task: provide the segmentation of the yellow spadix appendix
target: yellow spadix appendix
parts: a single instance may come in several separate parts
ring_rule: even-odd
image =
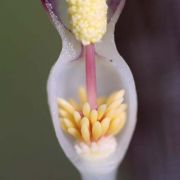
[[[70,28],[71,30],[74,34],[77,40],[81,41],[83,45],[88,45],[92,43],[95,43],[101,40],[103,36],[106,32],[107,24],[107,12],[108,8],[106,2],[106,0],[66,0],[68,7],[68,12],[70,24]]]
[[[97,109],[92,109],[89,104],[87,100],[87,95],[85,89],[81,87],[79,90],[79,102],[74,101],[76,100],[71,99],[67,101],[58,97],[58,112],[59,112],[61,128],[65,131],[64,132],[70,135],[78,141],[81,141],[87,144],[94,142],[98,142],[101,138],[110,136],[114,136],[120,132],[125,125],[126,121],[126,114],[127,104],[123,103],[124,99],[124,95],[125,91],[121,90],[113,93],[108,97],[101,97],[97,99]]]

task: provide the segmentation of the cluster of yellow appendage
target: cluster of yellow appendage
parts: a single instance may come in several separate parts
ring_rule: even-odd
[[[108,6],[107,8],[106,0],[66,0],[68,7],[68,12],[70,23],[70,28],[78,40],[80,40],[84,45],[88,45],[92,43],[95,43],[101,40],[106,31],[107,25],[107,12]]]
[[[123,103],[124,97],[124,90],[121,90],[114,93],[107,98],[102,97],[97,100],[98,108],[96,109],[92,109],[87,101],[87,97],[86,92],[84,88],[79,88],[79,94],[80,102],[79,104],[72,100],[67,101],[58,97],[58,109],[60,117],[60,121],[62,129],[67,133],[71,135],[80,141],[84,141],[85,143],[89,143],[94,141],[98,141],[102,137],[106,136],[115,135],[120,132],[123,128],[125,124],[126,120],[126,113],[127,105]]]

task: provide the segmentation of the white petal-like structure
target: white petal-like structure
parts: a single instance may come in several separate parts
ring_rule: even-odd
[[[49,75],[47,89],[49,106],[53,123],[58,141],[66,155],[81,173],[84,178],[84,174],[97,174],[103,175],[103,172],[110,172],[117,168],[123,159],[130,143],[136,124],[137,102],[136,90],[133,76],[127,64],[119,54],[116,48],[114,37],[114,31],[116,22],[124,6],[125,0],[121,0],[108,25],[108,31],[100,43],[96,44],[97,85],[98,96],[108,96],[113,92],[120,89],[125,89],[125,102],[128,106],[128,115],[126,125],[122,132],[116,137],[117,143],[117,147],[115,152],[107,158],[97,162],[92,160],[91,162],[85,160],[77,154],[74,147],[75,143],[70,137],[65,134],[60,126],[57,104],[57,98],[60,97],[64,99],[72,98],[77,99],[77,90],[80,86],[85,85],[85,66],[82,54],[82,46],[67,29],[60,22],[57,17],[53,12],[51,4],[47,0],[45,5],[50,13],[54,23],[60,34],[62,39],[62,50],[58,59],[54,66],[53,66]],[[100,178],[104,180],[110,178],[108,175]],[[89,179],[93,178],[93,175]]]

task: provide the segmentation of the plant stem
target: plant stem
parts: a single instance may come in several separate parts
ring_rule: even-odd
[[[96,97],[96,71],[95,54],[95,48],[93,44],[91,44],[86,46],[85,47],[85,56],[86,72],[86,85],[88,100],[90,105],[92,109],[96,109],[97,108]]]

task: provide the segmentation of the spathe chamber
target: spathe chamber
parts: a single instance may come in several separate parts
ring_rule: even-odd
[[[123,8],[125,1],[123,0],[119,1],[115,0],[108,1],[107,4],[109,5],[108,18],[109,21],[106,34],[100,42],[96,44],[96,55],[97,91],[99,96],[106,96],[119,89],[124,89],[126,93],[125,96],[125,102],[128,106],[127,121],[126,125],[121,133],[116,137],[117,145],[115,152],[108,157],[97,161],[87,161],[77,154],[74,147],[76,142],[64,133],[60,127],[57,104],[57,98],[60,97],[66,99],[72,98],[77,99],[76,93],[79,86],[85,85],[85,64],[82,45],[75,39],[73,35],[68,29],[63,16],[59,13],[60,1],[44,0],[43,3],[50,15],[62,39],[62,50],[57,61],[51,70],[48,81],[48,100],[53,123],[59,143],[66,155],[81,173],[85,179],[84,173],[93,178],[97,176],[102,176],[108,173],[112,177],[118,165],[122,160],[126,152],[133,134],[136,123],[137,100],[134,80],[131,72],[128,66],[118,52],[115,45],[114,38],[114,30],[116,22]],[[106,178],[110,176],[107,175]]]

